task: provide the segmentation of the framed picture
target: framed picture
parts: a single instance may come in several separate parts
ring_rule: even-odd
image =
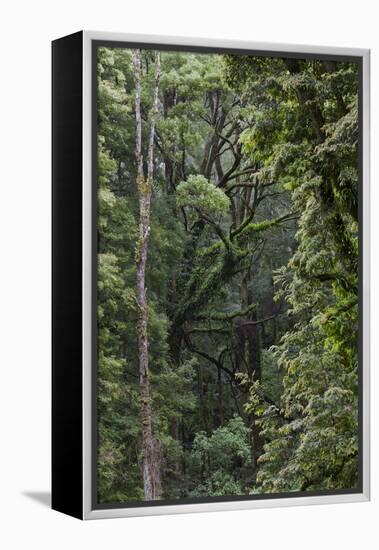
[[[324,503],[355,502],[369,499],[369,50],[355,49],[81,32],[53,41],[53,389],[52,508],[83,519]]]

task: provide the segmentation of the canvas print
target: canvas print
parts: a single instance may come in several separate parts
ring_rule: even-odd
[[[149,503],[201,502],[217,499],[259,498],[264,495],[309,494],[357,490],[359,485],[359,250],[359,63],[330,57],[256,55],[228,52],[109,45],[96,47],[95,105],[97,160],[94,183],[97,195],[96,236],[96,439],[95,468],[97,504],[102,505]]]

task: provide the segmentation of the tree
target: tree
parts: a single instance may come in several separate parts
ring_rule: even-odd
[[[289,303],[289,315],[295,320],[274,350],[279,364],[284,372],[284,385],[279,407],[263,401],[259,384],[251,386],[248,408],[260,416],[259,425],[265,441],[264,452],[259,458],[258,482],[264,492],[329,489],[353,487],[357,484],[358,425],[357,310],[358,245],[357,240],[357,92],[356,65],[320,61],[312,63],[298,60],[257,60],[250,58],[228,58],[229,77],[254,87],[263,86],[279,105],[273,115],[275,125],[261,128],[256,124],[243,138],[253,152],[258,152],[268,169],[292,191],[292,201],[300,216],[296,237],[298,246],[287,265],[278,270],[274,278],[278,289],[276,297]],[[291,128],[281,114],[285,110],[293,122]],[[262,108],[255,116],[262,117]]]
[[[141,87],[141,58],[140,51],[136,50],[133,55],[135,86],[136,141],[137,185],[139,199],[139,235],[136,250],[137,275],[138,337],[141,406],[142,437],[144,500],[152,500],[161,497],[160,454],[159,444],[153,434],[152,423],[152,412],[150,392],[147,326],[148,322],[148,306],[146,296],[145,277],[149,235],[150,231],[150,218],[151,198],[153,189],[154,147],[155,128],[158,111],[158,97],[160,73],[160,54],[156,51],[155,66],[155,85],[148,146],[147,173],[145,178],[142,153]]]
[[[352,63],[215,55],[181,52],[100,48],[98,60],[98,205],[98,497],[100,502],[121,502],[154,498],[171,499],[201,496],[342,488],[354,487],[357,477],[357,326],[357,67]]]

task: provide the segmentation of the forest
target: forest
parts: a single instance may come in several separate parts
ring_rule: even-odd
[[[353,489],[359,484],[358,392],[358,282],[359,260],[358,219],[359,140],[358,119],[359,66],[355,62],[325,59],[286,58],[218,53],[101,47],[97,51],[97,177],[98,203],[97,236],[97,498],[99,503],[192,499],[296,492]]]

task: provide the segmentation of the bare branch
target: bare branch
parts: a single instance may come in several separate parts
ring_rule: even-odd
[[[214,365],[216,366],[226,373],[232,378],[234,379],[234,373],[229,369],[222,364],[219,360],[196,348],[195,348],[188,335],[184,336],[186,344],[189,350],[204,358]]]

